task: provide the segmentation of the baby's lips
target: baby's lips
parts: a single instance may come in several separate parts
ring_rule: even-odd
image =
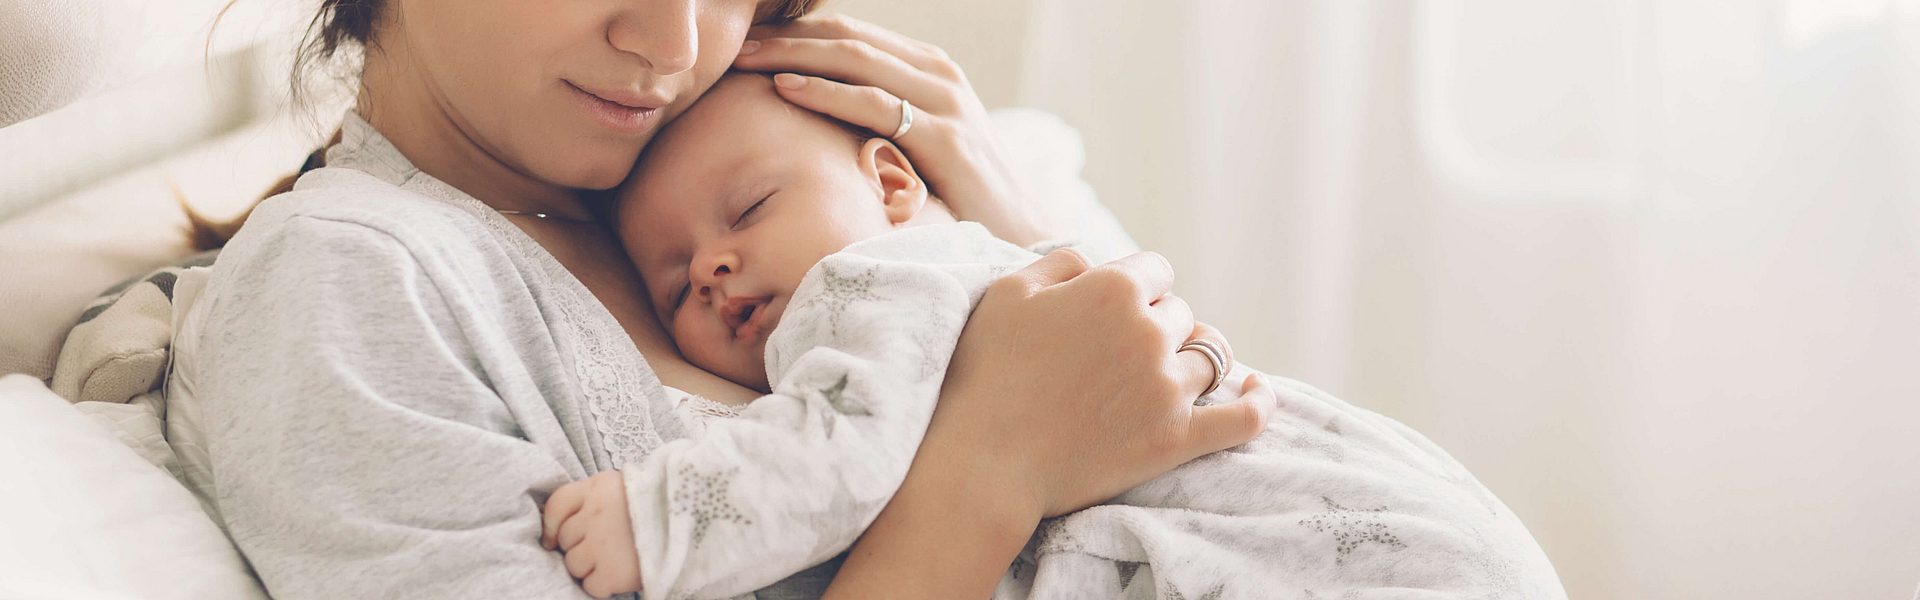
[[[737,332],[747,319],[747,308],[758,304],[759,300],[754,298],[737,296],[729,298],[723,305],[719,315],[724,325],[730,330]]]

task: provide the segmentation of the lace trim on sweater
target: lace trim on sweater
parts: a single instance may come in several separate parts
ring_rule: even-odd
[[[619,324],[580,281],[536,241],[480,201],[413,167],[410,162],[358,115],[349,113],[343,121],[343,141],[327,151],[327,165],[360,169],[402,187],[412,184],[418,190],[459,206],[480,218],[493,233],[509,241],[540,265],[564,326],[574,334],[573,362],[580,391],[613,469],[637,462],[664,443],[662,427],[669,438],[680,438],[686,431],[666,398],[664,388]]]

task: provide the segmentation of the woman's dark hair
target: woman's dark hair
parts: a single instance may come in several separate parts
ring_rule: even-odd
[[[338,80],[357,81],[363,55],[376,43],[374,33],[390,0],[322,0],[295,55],[289,81],[292,101],[296,107],[305,107],[315,75],[327,74]],[[188,208],[191,242],[198,251],[218,248],[231,238],[251,212],[251,208],[229,221],[211,220]],[[795,20],[817,9],[825,0],[762,0],[756,11],[754,23],[758,25],[777,25]],[[261,200],[289,191],[301,173],[323,166],[325,146],[310,155],[298,171],[282,179],[262,196]],[[326,146],[340,142],[340,132],[336,131]]]

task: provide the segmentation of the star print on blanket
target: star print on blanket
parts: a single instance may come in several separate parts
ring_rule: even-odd
[[[703,541],[711,524],[717,522],[730,522],[746,525],[752,524],[731,502],[729,491],[731,484],[731,472],[696,473],[692,464],[682,464],[679,470],[681,486],[673,492],[674,509],[677,513],[694,517],[692,540],[695,545]]]
[[[1215,600],[1403,597],[1520,600],[1566,598],[1555,573],[1538,546],[1510,511],[1486,509],[1500,504],[1466,470],[1423,437],[1400,424],[1293,381],[1274,378],[1282,396],[1266,432],[1248,444],[1197,459],[1103,504],[1047,521],[1021,556],[1022,569],[1003,578],[996,599],[1096,597],[1160,600],[1210,598]],[[1225,393],[1232,398],[1249,370],[1237,365]]]
[[[1328,533],[1337,540],[1335,563],[1344,563],[1348,556],[1363,543],[1376,543],[1395,548],[1405,548],[1406,544],[1402,542],[1391,532],[1386,524],[1374,516],[1387,511],[1384,507],[1365,510],[1354,510],[1341,506],[1330,498],[1322,497],[1328,511],[1301,521],[1302,525],[1310,525],[1317,531]]]
[[[824,262],[817,266],[818,279],[821,283],[818,292],[807,296],[807,300],[795,309],[796,313],[812,310],[825,315],[830,326],[837,328],[851,306],[863,302],[878,302],[884,299],[874,293],[875,273],[872,267],[855,270],[843,265]]]

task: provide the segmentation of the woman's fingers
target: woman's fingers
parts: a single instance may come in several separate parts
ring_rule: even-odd
[[[1020,282],[1029,291],[1042,289],[1066,282],[1086,273],[1093,268],[1091,261],[1080,251],[1070,248],[1060,248],[1007,276],[1006,279]]]
[[[1181,344],[1191,340],[1196,328],[1196,323],[1190,306],[1181,298],[1175,295],[1169,294],[1159,298],[1152,303],[1149,314],[1161,332],[1163,347],[1176,351]]]
[[[1261,374],[1250,374],[1244,382],[1242,396],[1234,401],[1216,405],[1193,407],[1187,433],[1187,451],[1180,462],[1249,442],[1264,430],[1277,402],[1277,389]]]
[[[586,499],[586,486],[573,484],[560,486],[549,498],[544,507],[542,539],[542,546],[549,549],[555,548],[557,533],[559,526],[583,507]]]
[[[1169,262],[1159,254],[1150,251],[1137,253],[1095,268],[1094,272],[1110,284],[1120,286],[1142,304],[1151,305],[1168,295],[1174,282],[1174,272]],[[1191,324],[1182,324],[1175,330],[1184,335]]]
[[[734,66],[745,70],[777,72],[802,72],[822,76],[846,83],[883,88],[918,105],[940,113],[951,113],[954,93],[943,88],[946,84],[893,54],[877,48],[861,40],[845,39],[772,38],[760,41],[756,50],[736,56]]]
[[[877,87],[850,85],[823,78],[805,76],[789,73],[780,73],[774,77],[776,90],[782,97],[802,107],[870,130],[881,136],[888,136],[897,128],[901,118],[900,100],[890,93]],[[926,126],[923,121],[915,127]]]
[[[1043,242],[1054,235],[1038,211],[1031,209],[1031,190],[1012,165],[987,112],[959,66],[937,47],[843,16],[808,17],[787,25],[751,28],[732,66],[743,70],[811,75],[826,78],[809,80],[803,88],[821,88],[825,93],[816,99],[781,88],[781,94],[797,104],[887,135],[901,122],[900,99],[912,104],[916,112],[912,132],[896,142],[905,150],[928,185],[962,218],[980,222],[996,235],[1023,246]],[[883,90],[890,100],[879,93],[818,84],[826,80]]]
[[[824,14],[803,18],[783,25],[755,27],[749,31],[748,39],[760,40],[785,37],[827,39],[856,39],[899,57],[917,68],[938,74],[948,69],[957,70],[944,51],[933,45],[911,39],[891,31],[854,18],[839,14]]]
[[[1199,350],[1176,350],[1176,358],[1183,367],[1180,374],[1184,390],[1196,398],[1206,393],[1218,378],[1224,378],[1225,371],[1231,371],[1233,363],[1230,353],[1221,357],[1221,364],[1216,365],[1208,355]],[[1181,345],[1194,340],[1206,340],[1214,344],[1216,348],[1225,349],[1227,343],[1224,335],[1212,327],[1203,323],[1193,322],[1189,330],[1191,333],[1175,343]],[[1167,298],[1177,300],[1177,297],[1170,296]],[[1191,320],[1190,311],[1187,318]]]
[[[1233,349],[1223,333],[1208,324],[1195,321],[1191,332],[1185,341],[1204,339],[1214,342],[1225,355],[1220,358],[1231,368],[1235,361]]]

